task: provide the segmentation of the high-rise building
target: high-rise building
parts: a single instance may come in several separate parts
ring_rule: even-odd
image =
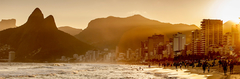
[[[166,43],[166,47],[165,47],[167,54],[170,58],[174,58],[174,52],[173,51],[172,42],[168,41]]]
[[[141,54],[140,54],[142,58],[148,59],[151,58],[156,58],[159,53],[161,53],[159,50],[163,49],[158,47],[161,46],[163,46],[164,42],[164,35],[158,34],[160,35],[155,34],[153,35],[150,37],[149,36],[147,41],[142,41],[141,44],[141,49],[140,47]]]
[[[222,44],[225,46],[232,46],[234,43],[233,38],[233,34],[231,32],[227,32],[227,33],[223,35],[223,40]]]
[[[141,49],[140,47],[141,53],[141,58],[144,58],[142,59],[146,58],[146,57],[148,53],[148,41],[141,41]]]
[[[202,31],[197,29],[197,30],[192,31],[192,41],[191,45],[192,43],[191,48],[192,53],[197,54],[204,54],[205,53],[204,50],[205,49],[203,45],[202,46],[203,41],[202,36],[203,36]]]
[[[14,51],[10,51],[9,54],[9,60],[8,58],[9,62],[12,62],[15,58],[15,52]]]
[[[184,46],[186,43],[186,35],[181,33],[176,33],[178,34],[174,34],[173,37],[173,50],[175,53],[175,55],[180,54],[181,51],[184,50]]]
[[[234,48],[239,48],[239,42],[240,44],[239,39],[239,31],[238,26],[240,25],[234,25],[232,28],[232,39]]]
[[[212,47],[217,47],[222,46],[223,32],[223,22],[222,20],[208,19],[203,19],[201,26],[202,30],[203,38],[202,36],[203,42],[204,43],[202,43],[205,49],[204,48],[205,54],[206,55],[207,55],[209,51],[209,48]]]
[[[151,53],[151,51],[153,56],[154,54],[154,49],[156,49],[161,42],[163,45],[164,41],[164,35],[159,34],[159,35],[154,34],[152,37],[148,37],[148,52]]]
[[[223,35],[223,54],[229,54],[230,52],[230,46],[231,48],[234,44],[233,39],[233,34],[231,32],[227,32],[227,33]]]
[[[189,55],[187,53],[187,51],[190,51],[192,47],[191,45],[193,44],[185,44],[184,50],[182,51],[181,51],[183,56]]]

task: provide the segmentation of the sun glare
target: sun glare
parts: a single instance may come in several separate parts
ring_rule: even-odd
[[[240,15],[240,10],[239,9],[240,5],[238,4],[240,4],[240,0],[226,0],[225,2],[224,0],[221,4],[221,5],[218,10],[220,11],[217,11],[217,16],[225,22],[229,20],[234,21],[232,22],[239,23],[240,21],[239,19]]]

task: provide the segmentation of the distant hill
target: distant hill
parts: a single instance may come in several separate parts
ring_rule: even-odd
[[[98,18],[93,20],[89,23],[87,28],[82,31],[81,33],[75,36],[76,37],[80,40],[85,42],[91,45],[95,46],[99,48],[104,48],[115,49],[116,46],[119,46],[120,51],[124,51],[124,53],[127,48],[130,48],[135,49],[140,47],[140,41],[145,41],[149,35],[150,36],[151,36],[156,33],[157,34],[161,34],[165,35],[165,40],[167,41],[172,35],[177,33],[178,32],[182,32],[188,36],[186,37],[190,37],[191,31],[197,29],[201,29],[195,25],[177,24],[163,23],[155,20],[151,20],[140,15],[135,15],[130,17],[122,18],[110,16],[106,18]],[[187,38],[188,42],[190,42],[191,38]]]
[[[73,36],[74,36],[80,33],[81,31],[82,33],[82,29],[78,29],[67,26],[62,26],[64,27],[58,27],[58,29]]]
[[[85,54],[86,51],[93,48],[93,47],[87,44],[80,41],[71,35],[59,30],[56,26],[53,16],[51,15],[45,18],[44,17],[40,9],[36,8],[29,17],[26,23],[21,26],[1,31],[0,32],[0,43],[3,44],[7,44],[13,47],[16,52],[16,61],[28,61],[32,60],[37,61],[55,61],[56,58],[61,58],[61,56],[68,56],[72,57],[74,53],[75,54]]]
[[[16,26],[16,20],[14,19],[4,19],[0,21],[0,31],[6,29],[11,28],[15,28]]]

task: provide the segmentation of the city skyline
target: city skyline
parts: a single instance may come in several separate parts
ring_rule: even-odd
[[[149,1],[145,0],[136,1],[132,0],[128,1],[120,0],[104,0],[100,1],[92,0],[87,1],[83,0],[63,1],[57,1],[53,0],[49,1],[35,0],[34,1],[28,0],[21,0],[20,2],[15,0],[7,1],[9,0],[1,0],[0,6],[1,8],[0,19],[11,19],[13,18],[17,20],[16,26],[20,26],[28,19],[26,18],[31,10],[37,7],[42,9],[45,15],[54,15],[56,22],[57,27],[64,26],[70,26],[76,28],[85,29],[90,21],[97,18],[101,18],[111,16],[122,17],[126,17],[131,16],[135,14],[139,14],[147,18],[163,22],[171,23],[176,24],[180,23],[189,24],[189,25],[193,24],[200,27],[200,22],[203,18],[210,19],[220,19],[224,22],[231,20],[238,23],[239,22],[238,18],[240,14],[237,10],[238,6],[237,3],[240,1],[234,0],[199,0],[195,1],[183,0],[180,1],[176,0],[153,0]]]

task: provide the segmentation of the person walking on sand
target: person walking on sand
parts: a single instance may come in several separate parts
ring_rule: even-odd
[[[207,66],[208,66],[208,74],[210,71],[211,64],[209,62]]]
[[[204,74],[207,66],[207,62],[205,62],[207,61],[203,62],[202,69],[203,67],[203,72]]]
[[[230,74],[233,74],[233,70],[235,62],[234,64],[233,60],[231,60],[230,63]]]
[[[179,64],[181,70],[182,65],[181,61]]]
[[[176,67],[176,70],[178,65],[177,63],[178,62],[174,62],[174,66]]]
[[[222,64],[222,60],[220,60],[218,61],[219,65],[219,69],[220,68]]]
[[[222,61],[222,66],[224,71],[224,75],[226,75],[227,71],[227,63],[224,59],[224,61]]]
[[[195,64],[194,66],[194,62],[190,63],[192,64],[192,68],[194,68]]]

